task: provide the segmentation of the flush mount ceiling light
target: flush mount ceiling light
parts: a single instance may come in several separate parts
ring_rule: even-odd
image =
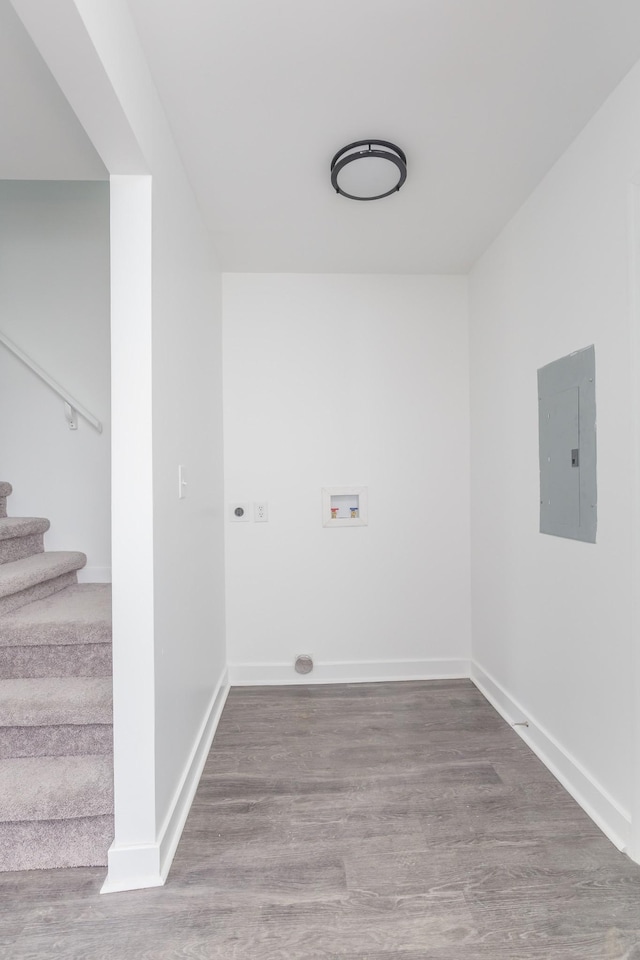
[[[336,153],[331,163],[331,182],[337,193],[354,200],[374,200],[388,196],[398,191],[405,181],[407,174],[406,157],[403,151],[393,143],[382,140],[360,140],[346,146]]]

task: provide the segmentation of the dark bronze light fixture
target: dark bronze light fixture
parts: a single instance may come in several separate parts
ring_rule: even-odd
[[[399,191],[407,177],[407,165],[405,153],[396,145],[388,141],[370,139],[357,141],[344,147],[335,154],[331,163],[331,182],[337,193],[354,200],[373,200],[383,198]]]

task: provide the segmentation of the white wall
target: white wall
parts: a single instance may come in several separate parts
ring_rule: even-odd
[[[108,891],[161,883],[171,860],[225,692],[224,589],[220,294],[216,259],[154,86],[125,0],[97,3],[93,0],[54,0],[44,8],[38,0],[13,0],[14,6],[112,176],[113,342],[113,473],[114,703],[116,838],[109,855]],[[188,467],[188,498],[178,501],[177,473],[180,462]],[[127,339],[141,374],[139,382],[132,375]]]
[[[631,540],[634,427],[632,416],[631,345],[629,310],[629,184],[640,165],[640,67],[636,67],[587,127],[475,267],[470,278],[472,451],[471,455],[473,654],[480,680],[507,713],[527,715],[531,725],[526,736],[553,763],[563,779],[618,844],[627,844],[632,796],[632,755]],[[536,369],[592,342],[595,346],[598,443],[598,527],[596,546],[540,534]]]
[[[232,682],[294,681],[293,660],[296,653],[311,652],[317,665],[311,680],[467,674],[469,651],[468,372],[466,280],[458,277],[227,274],[223,277],[225,458],[225,501],[269,501],[269,523],[226,523],[228,649]],[[321,524],[321,487],[359,484],[369,487],[369,526],[350,529],[327,530]]]
[[[188,184],[172,179],[170,190],[154,191],[153,356],[154,532],[156,671],[156,800],[159,824],[168,813],[186,756],[194,745],[194,739],[211,706],[212,695],[226,668],[224,595],[221,292],[215,257]],[[178,464],[186,466],[186,499],[178,500]],[[160,167],[160,182],[166,171]]]
[[[216,694],[224,678],[226,655],[224,639],[224,591],[221,354],[221,300],[216,258],[159,102],[125,3],[119,3],[104,9],[85,2],[79,5],[106,69],[128,117],[150,171],[152,182],[152,251],[151,268],[152,324],[154,663],[155,830],[162,874],[168,867],[197,779],[198,767],[218,702]],[[188,474],[187,498],[178,500],[178,464],[185,464]]]
[[[44,544],[50,550],[81,550],[87,554],[87,565],[80,579],[110,579],[111,557],[110,524],[110,400],[109,283],[109,185],[105,182],[0,181],[0,329],[104,424],[100,435],[81,417],[77,431],[70,431],[65,420],[63,401],[7,350],[0,345],[0,391],[3,413],[0,423],[0,475],[15,487],[8,504],[10,515],[48,517],[52,523]]]

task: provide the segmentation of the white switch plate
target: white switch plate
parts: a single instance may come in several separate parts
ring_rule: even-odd
[[[268,502],[254,502],[254,522],[268,522]]]
[[[250,503],[246,502],[236,502],[228,505],[228,517],[231,522],[247,522],[251,520]]]
[[[178,495],[179,499],[184,499],[187,495],[187,490],[186,469],[184,465],[178,465]]]

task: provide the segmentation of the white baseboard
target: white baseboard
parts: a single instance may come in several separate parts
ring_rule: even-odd
[[[112,575],[111,567],[102,567],[88,566],[78,571],[78,582],[83,583],[111,583],[112,579]]]
[[[618,849],[625,850],[631,835],[631,817],[565,748],[509,695],[506,690],[474,661],[471,666],[471,679],[480,691],[510,725],[526,719],[528,727],[518,726],[513,728],[581,807]]]
[[[232,686],[343,683],[469,678],[470,662],[464,659],[429,659],[425,660],[395,660],[336,662],[324,662],[316,664],[311,674],[299,675],[295,671],[292,663],[232,663],[228,664],[229,682]]]
[[[158,840],[160,851],[160,872],[163,883],[168,873],[190,809],[199,783],[200,779],[229,691],[228,673],[225,669],[214,691],[206,716],[200,729],[164,822],[160,830]]]
[[[108,852],[108,875],[99,893],[112,893],[159,886],[164,883],[160,868],[159,845],[155,844],[119,846],[114,843]]]
[[[108,855],[108,874],[100,893],[118,892],[162,885],[166,879],[194,797],[229,690],[226,669],[216,686],[202,724],[198,733],[164,821],[160,829],[155,843],[135,846],[120,846],[113,844]]]

